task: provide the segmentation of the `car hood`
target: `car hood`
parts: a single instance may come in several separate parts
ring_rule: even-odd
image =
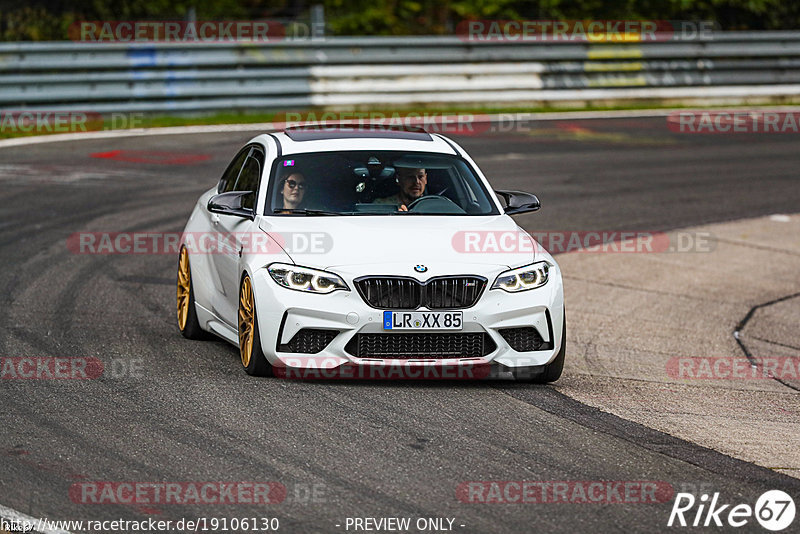
[[[532,263],[535,259],[536,245],[521,243],[516,247],[513,242],[521,236],[529,237],[508,215],[477,217],[415,216],[396,215],[375,217],[367,216],[338,217],[334,216],[274,217],[260,219],[259,227],[277,241],[296,264],[325,269],[344,267],[343,271],[354,272],[362,271],[391,273],[402,267],[401,272],[411,272],[417,264],[429,267],[428,276],[456,271],[469,272],[468,266],[482,266],[488,270],[495,268],[511,268]],[[504,246],[497,245],[501,240]]]

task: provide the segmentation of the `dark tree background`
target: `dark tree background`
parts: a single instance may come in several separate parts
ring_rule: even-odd
[[[113,2],[97,0],[22,0],[18,1],[0,0],[0,41],[32,40],[66,40],[69,24],[82,20],[184,20],[193,12],[197,20],[240,20],[267,19],[308,22],[310,5],[319,3],[324,6],[328,34],[336,35],[415,35],[452,33],[459,22],[466,19],[619,20],[668,20],[711,21],[722,30],[800,29],[800,3],[789,0],[430,0],[313,0],[296,2],[260,0],[215,0],[203,2],[198,0],[117,0]]]

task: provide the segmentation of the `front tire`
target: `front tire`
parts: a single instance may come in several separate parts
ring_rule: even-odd
[[[193,288],[188,251],[184,245],[180,250],[177,277],[177,319],[179,329],[184,337],[194,340],[206,339],[206,333],[200,326],[197,316]]]
[[[252,284],[249,276],[245,275],[241,283],[238,316],[238,328],[240,356],[243,367],[246,373],[253,376],[272,376],[272,368],[262,351],[255,305],[255,301],[252,289]]]
[[[564,313],[562,324],[562,328],[561,347],[555,359],[545,366],[542,373],[532,377],[531,382],[539,384],[551,383],[559,379],[562,373],[565,361],[566,345],[566,314]]]

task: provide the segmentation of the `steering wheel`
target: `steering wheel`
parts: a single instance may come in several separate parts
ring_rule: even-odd
[[[407,205],[407,210],[410,212],[426,202],[436,202],[447,201],[444,207],[446,213],[465,213],[464,210],[449,198],[441,195],[427,195],[416,199]],[[457,211],[453,211],[454,207]]]

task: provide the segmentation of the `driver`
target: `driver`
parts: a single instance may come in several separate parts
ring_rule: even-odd
[[[396,180],[399,186],[399,193],[385,198],[376,199],[373,203],[380,204],[393,204],[398,206],[398,211],[408,211],[407,205],[420,198],[424,195],[427,182],[427,176],[426,169],[422,168],[398,168]]]

